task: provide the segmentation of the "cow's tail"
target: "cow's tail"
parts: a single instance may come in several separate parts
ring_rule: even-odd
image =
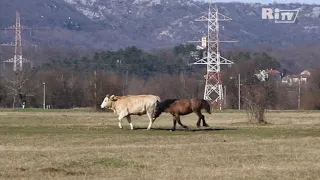
[[[160,97],[158,95],[156,101],[155,106],[158,106],[161,101]]]
[[[156,96],[156,105],[158,105],[161,101],[160,97],[158,96]]]
[[[157,96],[157,103],[161,102],[161,100],[159,96]]]
[[[206,100],[202,99],[201,102],[201,109],[205,109],[206,112],[210,114],[211,114],[211,109],[210,105]]]

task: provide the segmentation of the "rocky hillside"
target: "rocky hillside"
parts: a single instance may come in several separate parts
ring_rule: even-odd
[[[204,3],[190,0],[177,0],[173,1],[165,0],[52,0],[34,0],[30,1],[12,0],[2,0],[0,7],[0,28],[2,29],[15,23],[15,10],[19,11],[22,17],[22,24],[29,27],[36,29],[31,36],[27,32],[24,36],[26,40],[30,41],[34,44],[51,45],[78,45],[96,48],[111,48],[115,49],[131,45],[135,45],[140,48],[154,48],[171,46],[191,40],[200,40],[201,36],[206,33],[205,23],[193,21],[207,11],[209,5]],[[221,33],[231,39],[235,39],[241,41],[236,46],[242,47],[270,45],[274,47],[286,47],[306,43],[319,42],[320,38],[320,5],[296,4],[274,4],[270,5],[237,3],[224,3],[218,5],[220,12],[232,18],[234,21],[221,23]],[[299,13],[297,23],[293,24],[277,24],[271,21],[261,19],[261,7],[277,7],[281,9],[300,9]],[[13,34],[5,34],[2,32],[0,37],[1,43],[12,41]]]

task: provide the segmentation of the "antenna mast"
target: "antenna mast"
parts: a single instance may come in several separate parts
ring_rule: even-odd
[[[237,41],[220,40],[219,31],[219,21],[231,21],[232,19],[226,16],[219,13],[216,4],[213,7],[211,3],[210,4],[207,16],[202,16],[194,21],[207,21],[208,30],[207,35],[207,43],[206,41],[207,47],[206,56],[201,59],[197,60],[194,64],[199,65],[207,65],[207,74],[204,76],[206,81],[205,85],[204,98],[205,100],[209,100],[212,104],[215,103],[219,103],[220,111],[222,108],[222,103],[224,98],[223,96],[223,92],[221,76],[221,72],[220,65],[226,65],[233,64],[233,62],[221,56],[220,55],[220,48],[219,43],[222,42],[226,43],[237,42]],[[212,93],[216,93],[217,97],[214,99],[212,99]],[[200,42],[198,41],[191,41],[194,42]]]
[[[23,63],[31,63],[31,67],[32,65],[31,61],[26,59],[22,57],[22,45],[21,30],[27,29],[31,30],[31,28],[21,25],[20,20],[20,16],[19,12],[16,11],[16,24],[5,29],[6,30],[15,30],[15,45],[14,43],[15,48],[15,52],[14,57],[4,61],[4,66],[5,68],[5,63],[13,63],[13,70],[14,72],[18,70],[22,71],[23,69]],[[4,44],[2,45],[12,46],[12,44]]]

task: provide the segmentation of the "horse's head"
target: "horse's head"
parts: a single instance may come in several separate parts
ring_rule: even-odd
[[[157,103],[152,114],[152,118],[154,122],[155,120],[155,119],[159,117],[162,112],[162,111],[160,107],[160,103],[158,100]]]
[[[111,95],[111,97],[108,93],[108,96],[107,94],[100,106],[101,108],[110,107],[112,102],[116,101],[117,99],[118,98],[114,95]]]

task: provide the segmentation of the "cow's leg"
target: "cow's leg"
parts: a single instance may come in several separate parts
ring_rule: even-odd
[[[118,124],[120,129],[121,128],[122,130],[122,125],[121,120],[122,122],[122,117],[120,115],[118,118],[119,122]]]
[[[153,119],[152,121],[151,113],[147,112],[147,115],[149,119],[149,124],[147,130],[150,130],[153,124]]]
[[[129,115],[127,116],[126,117],[128,122],[130,126],[130,129],[133,130],[133,125],[131,121],[131,116]]]
[[[120,112],[122,113],[119,113],[119,117],[118,118],[119,122],[119,126],[122,130],[122,119],[128,115],[128,114],[124,112]]]

